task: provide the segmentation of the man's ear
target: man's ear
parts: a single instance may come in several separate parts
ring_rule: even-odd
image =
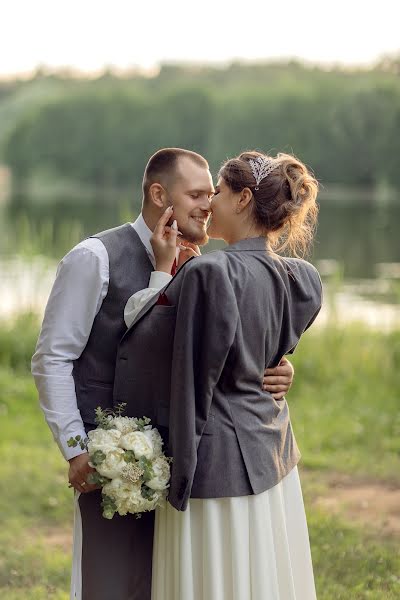
[[[166,207],[167,203],[166,192],[162,185],[158,183],[153,183],[149,188],[148,196],[151,203],[161,209]]]
[[[250,189],[246,187],[241,192],[238,200],[237,207],[237,212],[241,212],[243,210],[248,206],[251,201],[253,197],[253,195]]]

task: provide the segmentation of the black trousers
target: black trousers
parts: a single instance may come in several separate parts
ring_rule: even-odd
[[[82,523],[82,600],[151,600],[152,551],[153,547],[154,523],[154,511],[145,513],[138,519],[133,515],[129,514],[125,516],[116,515],[109,521],[102,516],[101,501],[101,490],[97,490],[84,494],[80,494],[79,501]]]

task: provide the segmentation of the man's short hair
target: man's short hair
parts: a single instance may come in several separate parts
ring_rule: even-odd
[[[165,187],[176,175],[177,165],[180,158],[185,157],[190,159],[198,165],[207,169],[209,168],[208,161],[198,153],[188,150],[179,148],[165,148],[157,151],[150,159],[145,169],[143,180],[143,198],[147,200],[150,186],[155,183],[159,183]]]

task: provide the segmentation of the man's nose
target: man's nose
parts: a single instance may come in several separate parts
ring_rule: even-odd
[[[201,201],[200,208],[205,211],[210,212],[211,202],[211,198],[207,195],[201,197]]]

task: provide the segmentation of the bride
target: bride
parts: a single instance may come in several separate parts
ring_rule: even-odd
[[[128,301],[125,317],[135,329],[132,352],[145,351],[152,336],[162,353],[163,337],[172,337],[172,358],[169,364],[171,387],[168,393],[161,387],[155,400],[168,408],[168,452],[173,458],[168,505],[157,511],[153,559],[152,600],[312,600],[316,598],[307,526],[297,466],[300,456],[292,429],[286,399],[277,401],[259,385],[265,368],[277,365],[284,355],[294,351],[303,333],[318,315],[321,304],[321,284],[316,268],[300,258],[285,258],[278,254],[287,249],[294,255],[303,254],[312,240],[317,213],[317,182],[304,165],[292,155],[280,154],[273,158],[258,152],[245,152],[223,164],[211,203],[210,237],[226,240],[228,247],[187,261],[160,294],[157,289],[140,291]],[[169,207],[154,232],[152,242],[158,270],[170,273],[175,259],[179,236]],[[133,379],[151,377],[153,370],[146,373],[131,373]],[[152,361],[170,360],[161,355],[148,358]],[[144,308],[150,294],[156,295]]]

